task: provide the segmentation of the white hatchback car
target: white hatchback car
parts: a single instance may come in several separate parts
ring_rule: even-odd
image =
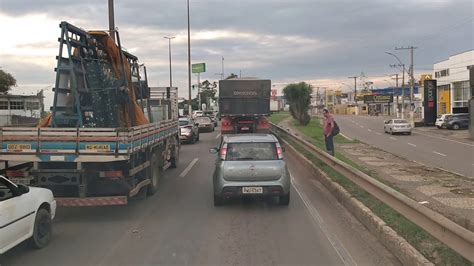
[[[441,114],[443,115],[438,115],[437,120],[436,118],[435,126],[440,129],[441,128],[446,128],[446,126],[444,124],[447,118],[453,115],[451,114]]]
[[[29,187],[24,185],[16,184],[4,177],[0,175],[0,255],[27,239],[29,239],[33,247],[38,248],[42,248],[48,244],[52,236],[52,219],[54,219],[56,208],[56,202],[51,191],[45,188]]]

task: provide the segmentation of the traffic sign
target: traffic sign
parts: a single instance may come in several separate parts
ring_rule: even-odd
[[[199,73],[206,72],[206,67],[205,63],[198,63],[196,64],[192,64],[192,73]]]

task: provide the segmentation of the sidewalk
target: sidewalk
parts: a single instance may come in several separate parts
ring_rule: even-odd
[[[336,143],[336,150],[339,155],[351,160],[360,166],[362,171],[382,181],[388,185],[418,202],[438,212],[462,226],[472,231],[474,230],[474,180],[435,168],[428,167],[408,160],[359,142],[360,143]],[[295,129],[289,120],[285,120],[278,124],[285,128],[289,128],[294,132],[298,132],[298,135],[303,137],[308,140],[311,139]]]

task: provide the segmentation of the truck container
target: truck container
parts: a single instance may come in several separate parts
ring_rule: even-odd
[[[118,32],[116,33],[117,45],[106,32],[87,32],[63,21],[60,25],[59,51],[54,92],[54,100],[51,112],[36,128],[0,127],[0,160],[5,161],[5,168],[1,172],[18,183],[51,189],[59,206],[121,205],[127,203],[129,198],[139,195],[154,194],[157,190],[162,171],[169,167],[177,167],[180,147],[178,129],[177,88],[148,88],[146,70],[135,56],[121,49]]]
[[[270,113],[270,105],[271,81],[265,79],[235,78],[233,79],[219,80],[219,110],[221,121],[221,134],[240,133],[247,133],[268,132],[269,128],[269,123],[267,117]]]

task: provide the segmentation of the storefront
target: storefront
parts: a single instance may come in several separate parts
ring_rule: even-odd
[[[451,95],[450,84],[446,85],[438,86],[438,93],[437,91],[438,99],[437,98],[438,105],[438,109],[437,113],[438,115],[451,113]]]
[[[364,103],[366,103],[368,108],[368,114],[371,115],[383,115],[390,116],[393,112],[392,108],[393,104],[393,96],[391,95],[365,95],[364,98]]]
[[[452,113],[468,113],[469,111],[468,106],[468,102],[471,97],[470,94],[469,80],[465,81],[457,82],[453,82],[453,100]]]

